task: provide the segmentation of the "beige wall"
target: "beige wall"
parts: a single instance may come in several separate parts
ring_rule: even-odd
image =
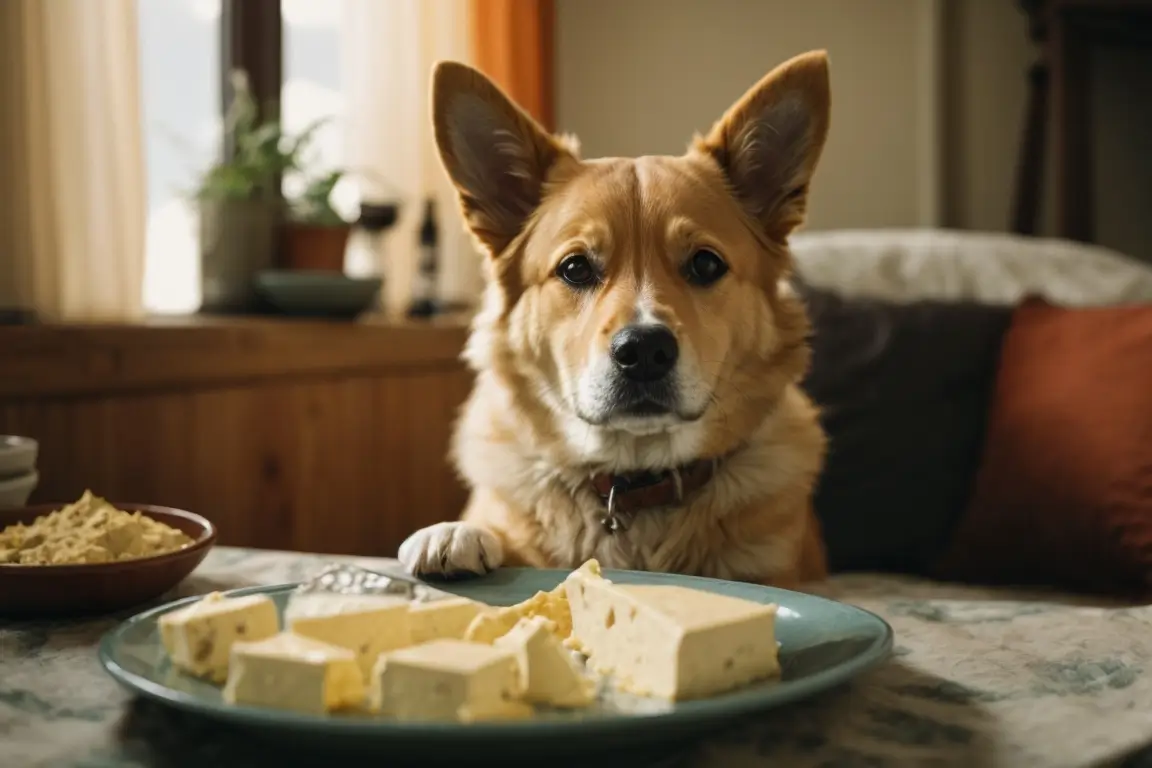
[[[940,137],[946,170],[943,178],[947,226],[985,230],[1003,230],[1009,226],[1019,144],[1026,106],[1027,72],[1037,53],[1028,40],[1027,20],[1014,0],[944,0],[944,31],[943,128]]]
[[[815,48],[828,48],[832,62],[834,98],[833,129],[814,188],[810,222],[812,227],[893,226],[931,223],[921,192],[925,182],[918,158],[932,139],[922,121],[931,112],[921,95],[929,92],[923,80],[935,76],[923,66],[924,29],[930,18],[931,0],[809,0],[805,2],[762,0],[559,0],[557,15],[557,113],[559,128],[578,134],[586,156],[682,153],[694,132],[707,130],[725,108],[776,64],[793,55]]]
[[[693,132],[703,130],[742,92],[776,64],[796,53],[825,47],[831,56],[834,99],[832,135],[814,186],[810,228],[940,225],[998,231],[1009,227],[1018,148],[1025,106],[1027,69],[1036,54],[1028,39],[1026,19],[1012,0],[557,0],[557,109],[559,128],[578,134],[587,156],[680,153]],[[1099,241],[1152,260],[1152,161],[1146,137],[1152,136],[1152,101],[1146,99],[1152,55],[1118,54],[1100,57],[1097,72]],[[1050,233],[1050,204],[1045,210],[1045,231]]]

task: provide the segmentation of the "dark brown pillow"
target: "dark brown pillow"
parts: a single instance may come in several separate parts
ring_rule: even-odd
[[[983,454],[972,500],[935,572],[939,577],[975,582],[1035,584],[1096,591],[1143,592],[1152,584],[1152,306],[1080,309],[1057,308],[1034,298],[1017,309],[1003,346]]]
[[[797,284],[813,322],[813,364],[803,386],[821,408],[821,420],[829,438],[829,454],[815,494],[815,508],[823,527],[832,570],[879,570],[924,574],[938,558],[969,499],[983,441],[983,432],[1001,341],[1011,316],[1011,307],[929,301],[904,304],[849,298]]]

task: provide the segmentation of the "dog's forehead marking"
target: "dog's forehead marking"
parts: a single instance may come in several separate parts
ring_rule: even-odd
[[[635,299],[633,318],[633,324],[650,326],[665,325],[656,313],[653,288],[651,283],[646,277],[641,283]]]
[[[673,158],[646,155],[631,162],[636,181],[636,198],[633,203],[636,220],[634,229],[638,247],[645,256],[637,261],[638,289],[635,302],[633,322],[639,325],[667,325],[667,309],[661,306],[661,283],[668,279],[670,270],[655,266],[664,262],[668,254],[681,250],[697,228],[673,188],[685,181]]]

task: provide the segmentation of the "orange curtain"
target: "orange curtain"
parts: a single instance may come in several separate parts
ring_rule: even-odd
[[[472,37],[476,65],[549,131],[554,129],[553,66],[554,0],[471,0]]]

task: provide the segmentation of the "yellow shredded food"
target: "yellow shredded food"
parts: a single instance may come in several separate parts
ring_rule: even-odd
[[[159,522],[139,512],[127,512],[118,509],[105,500],[86,491],[78,501],[36,519],[30,524],[13,524],[0,531],[0,564],[39,565],[89,564],[127,560],[169,553],[191,545],[193,540],[181,531]]]

